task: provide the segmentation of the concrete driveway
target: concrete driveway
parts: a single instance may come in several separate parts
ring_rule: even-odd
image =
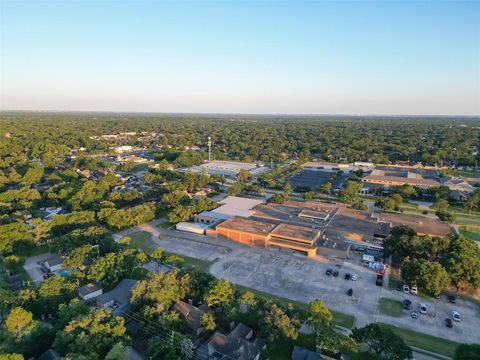
[[[24,263],[23,267],[37,287],[44,279],[43,277],[44,273],[42,272],[40,263],[41,263],[55,256],[54,254],[49,253],[45,253],[40,255],[27,258]]]

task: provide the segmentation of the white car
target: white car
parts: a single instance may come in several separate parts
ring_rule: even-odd
[[[417,295],[418,290],[416,286],[412,286],[410,289],[410,293],[416,295]]]
[[[419,312],[422,314],[427,314],[427,305],[423,303],[422,302],[419,306]]]
[[[403,292],[405,293],[409,293],[410,291],[410,287],[407,285],[403,285]]]
[[[351,278],[352,281],[356,281],[358,278],[358,274],[354,273]]]
[[[461,317],[459,312],[455,311],[452,311],[452,319],[455,321],[459,322],[461,321]]]

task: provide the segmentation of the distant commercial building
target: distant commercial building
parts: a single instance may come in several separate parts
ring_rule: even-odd
[[[242,218],[234,217],[216,226],[216,233],[230,240],[242,243],[246,245],[263,247],[272,246],[289,249],[304,253],[311,258],[316,255],[317,247],[315,243],[321,234],[320,230],[306,227],[288,224],[275,224]]]
[[[199,223],[214,224],[219,222],[230,218],[236,216],[243,217],[247,217],[252,216],[254,212],[253,208],[263,202],[262,200],[238,197],[234,196],[230,196],[218,202],[221,206],[211,211],[206,211],[196,215],[195,214],[194,221]]]
[[[215,174],[219,174],[229,178],[235,178],[241,170],[246,170],[250,172],[254,177],[267,169],[258,163],[248,163],[232,161],[223,161],[215,160],[210,162],[206,162],[200,165],[180,169],[178,170],[184,171],[189,170],[194,172],[201,173],[204,169],[209,175]]]
[[[133,147],[128,145],[123,145],[125,146],[118,146],[114,148],[114,150],[115,152],[120,154],[126,152],[132,151]]]
[[[401,186],[407,184],[411,185],[418,188],[425,189],[434,187],[438,187],[440,183],[434,180],[430,179],[425,179],[422,175],[409,171],[405,172],[377,170],[372,170],[372,173],[362,178],[362,182],[367,183],[374,184],[378,184],[389,187],[392,186]]]
[[[200,223],[184,222],[180,222],[176,224],[176,230],[188,232],[198,234],[205,234],[207,228],[209,228],[207,224]]]

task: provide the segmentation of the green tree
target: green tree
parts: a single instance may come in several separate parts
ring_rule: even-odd
[[[210,289],[207,293],[205,297],[206,304],[210,307],[221,306],[225,307],[229,307],[232,305],[234,298],[234,288],[228,280],[222,279],[216,282]]]
[[[5,320],[5,325],[6,329],[15,339],[19,340],[30,333],[37,326],[37,322],[33,318],[33,314],[26,310],[21,307],[14,307]]]
[[[437,262],[433,262],[426,260],[422,260],[418,261],[416,260],[412,262],[404,264],[402,271],[402,278],[409,284],[418,286],[430,295],[435,296],[440,295],[441,291],[449,285],[449,277],[445,269]]]
[[[411,347],[407,346],[402,338],[394,333],[391,329],[384,327],[378,324],[373,323],[361,328],[356,328],[352,329],[352,337],[371,353],[381,359],[398,360],[413,359]]]
[[[291,194],[293,190],[291,185],[290,182],[288,182],[284,185],[283,190],[286,195],[287,195]]]
[[[213,331],[215,330],[217,325],[216,326],[215,318],[212,312],[207,312],[203,314],[200,320],[202,327],[209,331]]]
[[[249,180],[250,180],[252,176],[249,170],[241,169],[237,175],[237,181],[241,183],[245,183]]]
[[[459,290],[460,287],[465,286],[470,286],[474,288],[480,288],[480,255],[478,247],[474,241],[461,235],[453,235],[450,239],[450,244],[446,253],[442,256],[440,261],[443,266],[449,275],[451,283]]]
[[[454,360],[480,360],[480,344],[462,344],[458,345],[455,351]]]
[[[69,322],[62,330],[58,332],[54,342],[54,348],[58,349],[63,353],[74,358],[78,356],[85,356],[90,359],[95,360],[104,359],[107,354],[116,344],[121,343],[126,344],[129,340],[125,333],[126,331],[123,318],[112,315],[110,311],[103,309],[92,309],[89,313],[81,317],[76,318]]]

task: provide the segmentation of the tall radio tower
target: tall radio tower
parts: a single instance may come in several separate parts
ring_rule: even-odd
[[[211,137],[208,137],[208,159],[210,163],[211,161]]]

